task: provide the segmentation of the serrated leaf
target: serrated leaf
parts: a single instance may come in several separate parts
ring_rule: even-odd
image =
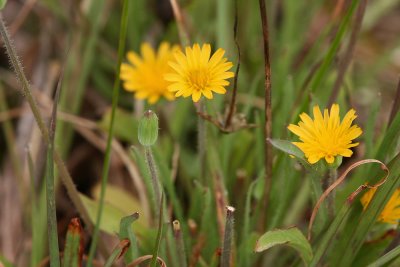
[[[255,252],[261,252],[269,249],[272,247],[279,245],[286,245],[291,247],[295,249],[300,255],[306,265],[310,263],[313,256],[312,248],[309,243],[305,237],[298,228],[295,227],[287,229],[278,229],[266,232],[259,238],[256,244],[255,248]]]

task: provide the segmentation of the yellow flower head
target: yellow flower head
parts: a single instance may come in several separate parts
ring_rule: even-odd
[[[314,119],[311,119],[307,114],[303,113],[300,115],[301,121],[297,124],[299,125],[289,124],[288,129],[299,137],[302,142],[293,142],[293,144],[300,148],[304,152],[305,156],[312,165],[323,158],[331,165],[334,161],[336,156],[350,157],[353,152],[349,149],[358,145],[360,143],[352,143],[352,140],[358,137],[362,134],[362,130],[356,125],[351,125],[354,119],[357,117],[353,109],[347,112],[341,123],[339,113],[339,104],[333,104],[329,114],[328,109],[324,110],[323,116],[318,106],[314,106],[313,111]]]
[[[171,71],[171,67],[167,63],[173,59],[173,55],[175,51],[179,50],[179,47],[175,45],[171,47],[169,43],[163,42],[160,45],[156,53],[148,43],[143,43],[141,46],[141,54],[142,58],[134,52],[127,52],[127,58],[130,64],[124,63],[121,64],[121,70],[120,77],[124,82],[123,86],[125,90],[135,93],[135,98],[140,99],[146,99],[151,104],[157,102],[161,96],[162,96],[169,100],[173,100],[174,96],[167,88],[171,83],[164,79],[165,74]]]
[[[199,101],[202,95],[209,99],[213,98],[212,92],[220,94],[225,94],[227,90],[223,87],[230,85],[226,79],[234,77],[234,73],[227,71],[234,65],[230,62],[227,62],[227,58],[223,58],[225,51],[220,48],[211,56],[211,48],[209,44],[205,44],[200,48],[199,44],[194,44],[193,47],[186,47],[185,54],[179,50],[175,54],[175,61],[171,61],[169,64],[173,69],[173,71],[164,76],[166,80],[173,83],[168,88],[171,92],[175,92],[175,96],[181,96],[185,97],[192,96],[192,100],[195,102]]]
[[[400,189],[396,189],[396,190],[393,194],[389,200],[381,213],[378,218],[378,221],[385,223],[394,224],[398,224],[398,223],[400,219]],[[368,206],[372,198],[376,191],[376,187],[368,191],[364,194],[360,200],[363,206],[364,211]]]

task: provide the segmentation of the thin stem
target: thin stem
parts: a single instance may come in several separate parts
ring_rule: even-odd
[[[328,196],[328,212],[329,218],[333,219],[335,214],[335,209],[334,204],[335,206],[336,191],[334,190]],[[335,168],[333,168],[329,170],[328,182],[329,184],[328,186],[332,185],[337,179],[337,169]]]
[[[183,240],[182,231],[180,224],[181,223],[177,220],[175,220],[174,222],[173,220],[173,225],[174,235],[176,246],[178,256],[179,264],[180,267],[186,267],[187,265],[187,258],[184,244]]]
[[[199,157],[200,175],[200,179],[203,183],[203,185],[206,185],[207,180],[205,176],[206,176],[206,155],[205,151],[206,145],[206,128],[205,121],[200,117],[198,117],[198,121],[197,125],[198,129],[197,138],[198,144],[197,142],[198,147]],[[204,102],[201,98],[199,102],[198,112],[203,113],[204,113],[205,108],[205,104]]]
[[[145,152],[146,162],[147,162],[151,177],[151,180],[155,197],[156,203],[159,204],[161,200],[161,196],[159,180],[158,176],[157,169],[152,152],[150,147],[145,147]],[[157,206],[155,208],[157,214],[159,210],[158,208],[157,210]]]
[[[121,29],[119,38],[118,53],[118,58],[114,83],[113,89],[112,104],[111,116],[107,140],[105,155],[105,159],[103,164],[103,168],[101,185],[101,189],[99,203],[95,227],[92,238],[92,242],[90,247],[88,259],[88,267],[90,267],[92,263],[96,249],[97,244],[99,236],[100,224],[103,212],[105,195],[109,172],[111,155],[111,149],[112,141],[114,134],[114,125],[115,113],[118,102],[119,95],[120,79],[120,68],[124,54],[125,48],[125,41],[126,39],[127,25],[129,4],[130,0],[124,0],[123,5],[121,21]]]
[[[178,27],[178,31],[180,39],[182,46],[188,46],[190,42],[190,38],[189,33],[187,29],[183,15],[177,0],[170,0],[171,5],[173,10],[174,16]]]
[[[320,181],[320,177],[317,175],[311,175],[310,179],[311,181],[312,205],[315,206],[318,200],[321,196],[323,194],[322,185]],[[325,202],[321,205],[325,205],[320,209],[320,212],[317,217],[318,223],[315,224],[314,231],[314,235],[318,235],[323,228],[324,228],[327,216],[327,210]]]
[[[9,35],[1,15],[0,13],[0,33],[3,39],[4,44],[12,66],[18,79],[22,86],[22,94],[27,100],[31,109],[44,141],[46,145],[50,144],[49,134],[42,117],[35,99],[32,94],[32,90],[23,71],[23,69]],[[58,169],[62,181],[67,191],[68,195],[90,231],[92,230],[92,224],[88,214],[79,196],[79,194],[69,173],[56,149],[54,149],[54,159]]]
[[[237,85],[240,66],[241,56],[240,47],[237,39],[238,19],[238,14],[237,0],[235,2],[235,11],[234,32],[234,39],[235,43],[238,53],[238,60],[237,67],[235,73],[233,87],[232,92],[232,96],[229,108],[229,110],[225,123],[224,128],[228,129],[230,127],[233,115],[234,115],[236,108]]]
[[[266,8],[265,4],[265,0],[259,0],[260,12],[262,24],[263,37],[264,57],[265,79],[265,123],[264,130],[265,144],[264,149],[265,159],[265,170],[266,170],[264,194],[263,199],[263,205],[264,215],[261,221],[262,225],[261,228],[265,227],[269,199],[272,182],[272,146],[267,140],[272,138],[272,118],[271,95],[271,69],[269,51],[269,42],[268,21]]]
[[[226,209],[226,222],[225,226],[224,237],[222,247],[221,263],[221,267],[228,267],[230,266],[231,258],[231,254],[232,244],[234,232],[234,214],[235,208],[231,207],[232,206],[227,206]]]
[[[164,203],[164,195],[161,195],[161,199],[159,203],[160,210],[159,211],[159,220],[157,237],[155,246],[153,252],[153,254],[150,265],[152,267],[156,267],[158,255],[160,247],[162,237],[163,227],[163,221]]]

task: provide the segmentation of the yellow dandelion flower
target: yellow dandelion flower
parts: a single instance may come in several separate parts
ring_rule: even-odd
[[[400,219],[400,188],[398,188],[393,194],[389,200],[381,213],[378,218],[378,221],[381,222],[391,224],[398,224],[398,223]],[[376,191],[376,187],[368,191],[364,194],[360,200],[363,206],[364,211],[368,206],[374,195]]]
[[[171,92],[175,92],[176,97],[182,96],[185,97],[192,96],[193,102],[198,102],[203,94],[208,100],[213,98],[212,92],[220,94],[225,94],[227,90],[223,87],[230,85],[226,79],[234,77],[234,73],[228,71],[234,65],[230,62],[228,62],[226,58],[223,58],[225,51],[220,48],[211,56],[211,47],[209,44],[205,44],[200,48],[199,44],[194,44],[193,47],[186,47],[185,54],[183,52],[179,51],[175,53],[175,60],[169,63],[173,70],[172,72],[165,75],[165,79],[173,83],[168,88]]]
[[[351,125],[354,119],[357,117],[353,108],[348,112],[340,123],[339,104],[333,104],[329,114],[328,109],[324,110],[323,116],[320,109],[317,105],[313,109],[314,120],[310,118],[310,116],[304,113],[300,114],[301,121],[297,124],[299,125],[289,124],[288,129],[299,137],[302,142],[292,142],[304,152],[305,156],[310,163],[313,164],[324,158],[331,165],[334,161],[336,156],[350,157],[353,152],[349,149],[358,145],[360,143],[352,143],[352,140],[358,137],[362,134],[362,130],[356,125]]]
[[[134,92],[134,97],[138,99],[146,99],[151,105],[158,101],[161,96],[169,100],[173,100],[174,96],[167,88],[171,83],[164,79],[165,74],[171,71],[171,67],[167,63],[173,59],[174,52],[180,49],[177,45],[171,46],[166,41],[160,44],[157,52],[156,53],[148,43],[143,43],[141,46],[141,57],[136,53],[131,51],[127,53],[127,58],[129,63],[122,63],[120,77],[124,82],[123,86],[126,91]]]

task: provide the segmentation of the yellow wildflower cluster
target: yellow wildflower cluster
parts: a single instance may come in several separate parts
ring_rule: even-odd
[[[184,54],[177,46],[172,46],[165,42],[160,45],[157,54],[148,43],[142,44],[141,49],[142,58],[137,54],[133,52],[128,52],[127,57],[129,63],[123,63],[121,66],[121,73],[120,77],[124,82],[123,87],[128,91],[134,92],[137,99],[147,99],[150,104],[157,102],[161,96],[169,100],[173,100],[174,96],[179,97],[187,97],[191,96],[194,102],[198,102],[202,95],[209,99],[213,98],[213,92],[219,94],[226,94],[225,86],[230,85],[226,79],[233,77],[235,73],[227,71],[234,65],[224,57],[225,51],[220,48],[211,56],[211,45],[205,44],[200,48],[200,44],[194,44],[193,47],[186,47]]]

